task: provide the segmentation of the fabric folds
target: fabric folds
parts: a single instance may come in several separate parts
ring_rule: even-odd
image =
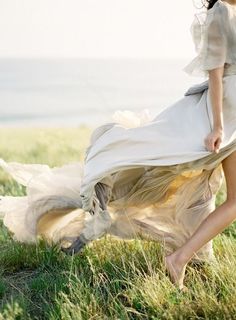
[[[233,50],[230,45],[230,38],[233,31],[230,25],[230,20],[229,11],[226,5],[221,2],[223,1],[218,1],[211,9],[206,12],[203,12],[195,14],[192,24],[190,28],[197,55],[183,70],[190,75],[195,76],[208,77],[208,71],[219,67],[223,67],[226,63],[236,63],[236,61],[232,61],[231,54],[231,50]]]

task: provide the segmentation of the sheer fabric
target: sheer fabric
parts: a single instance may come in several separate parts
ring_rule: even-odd
[[[190,75],[196,76],[207,77],[208,75],[208,71],[229,64],[236,64],[236,15],[236,7],[229,5],[224,1],[218,0],[212,8],[208,11],[195,14],[190,30],[192,35],[197,55],[183,70]]]
[[[196,15],[192,29],[198,55],[185,69],[190,74],[207,75],[207,71],[229,63],[223,78],[223,87],[224,137],[218,154],[210,152],[205,148],[204,139],[211,131],[213,124],[213,115],[208,87],[206,83],[190,88],[184,96],[151,119],[146,109],[142,114],[116,111],[112,123],[106,123],[93,131],[83,163],[68,164],[58,168],[51,168],[42,164],[8,163],[0,158],[0,166],[21,184],[26,185],[26,197],[0,197],[0,211],[5,225],[13,234],[15,240],[26,242],[36,241],[43,236],[48,242],[56,242],[63,247],[70,246],[81,234],[88,240],[98,239],[105,233],[125,239],[131,239],[139,236],[164,243],[164,248],[169,254],[184,243],[202,222],[215,208],[215,198],[223,179],[222,161],[236,149],[236,9],[219,0],[207,15]],[[100,210],[95,188],[98,183],[104,183],[109,191],[107,210]],[[212,241],[209,241],[197,254],[193,259],[209,260],[213,258]]]
[[[205,218],[214,210],[216,195],[223,181],[223,173],[221,163],[229,154],[236,150],[236,139],[222,149],[219,154],[210,153],[208,157],[175,165],[157,166],[141,166],[115,172],[111,175],[107,175],[103,182],[108,183],[112,190],[111,196],[108,205],[109,218],[101,215],[99,210],[95,210],[93,217],[83,209],[80,191],[84,173],[83,165],[79,163],[65,165],[59,168],[50,168],[45,165],[33,164],[7,163],[1,159],[0,166],[21,184],[26,186],[26,196],[18,197],[6,196],[0,198],[0,211],[2,215],[4,224],[12,233],[15,240],[22,242],[35,242],[40,238],[44,238],[49,243],[57,243],[63,247],[69,247],[86,228],[86,237],[93,239],[99,238],[101,234],[106,233],[119,238],[130,240],[138,237],[144,239],[162,242],[166,253],[171,253],[184,243],[191,235]],[[199,250],[192,260],[210,260],[214,258],[212,241],[209,242]]]

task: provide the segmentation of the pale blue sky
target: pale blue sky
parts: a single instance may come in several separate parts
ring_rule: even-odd
[[[153,0],[0,0],[0,57],[117,57],[168,58],[191,58],[194,53],[194,48],[189,30],[195,10],[192,0],[169,1]]]

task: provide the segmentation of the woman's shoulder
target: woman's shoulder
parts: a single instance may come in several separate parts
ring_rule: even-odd
[[[215,24],[219,25],[223,29],[227,29],[227,26],[231,25],[231,21],[236,21],[231,19],[231,15],[234,14],[236,18],[236,7],[234,8],[234,12],[230,12],[233,10],[230,10],[228,3],[227,4],[223,1],[222,0],[218,0],[211,9],[198,12],[194,14],[194,17],[193,22],[191,27],[192,29],[196,29],[204,27],[207,29],[210,25],[215,25]]]
[[[225,10],[225,12],[227,11],[236,10],[236,5],[232,5],[226,1],[224,0],[218,0],[213,7],[214,9],[214,7],[219,8],[222,10]]]
[[[207,15],[211,16],[212,15],[220,15],[222,19],[223,18],[227,18],[233,9],[234,10],[236,15],[236,6],[235,8],[231,5],[226,2],[227,1],[218,0],[211,9],[208,10]]]
[[[213,20],[217,20],[222,22],[226,22],[228,20],[229,16],[229,11],[228,4],[221,0],[218,0],[211,9],[198,12],[194,14],[194,18],[193,20],[192,27],[202,26],[206,26],[210,24]],[[235,10],[235,15],[236,13],[236,8]]]
[[[233,32],[234,28],[232,28],[232,23],[236,23],[236,19],[231,19],[229,13],[229,8],[222,0],[218,0],[211,9],[195,13],[193,21],[191,25],[191,31],[197,55],[184,69],[188,74],[193,75],[208,75],[206,71],[217,67],[223,65],[223,61],[224,53],[230,51],[229,43],[232,45],[232,41],[228,42],[228,38],[233,39],[232,30]],[[228,59],[228,56],[224,58]],[[235,14],[236,16],[236,9]]]

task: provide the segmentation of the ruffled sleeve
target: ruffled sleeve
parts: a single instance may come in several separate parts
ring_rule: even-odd
[[[226,63],[227,55],[227,34],[225,26],[225,23],[227,23],[227,8],[221,5],[218,1],[214,6],[214,7],[207,11],[196,14],[190,28],[192,36],[194,42],[197,55],[183,70],[190,75],[195,76],[208,77],[208,71],[222,66]]]

